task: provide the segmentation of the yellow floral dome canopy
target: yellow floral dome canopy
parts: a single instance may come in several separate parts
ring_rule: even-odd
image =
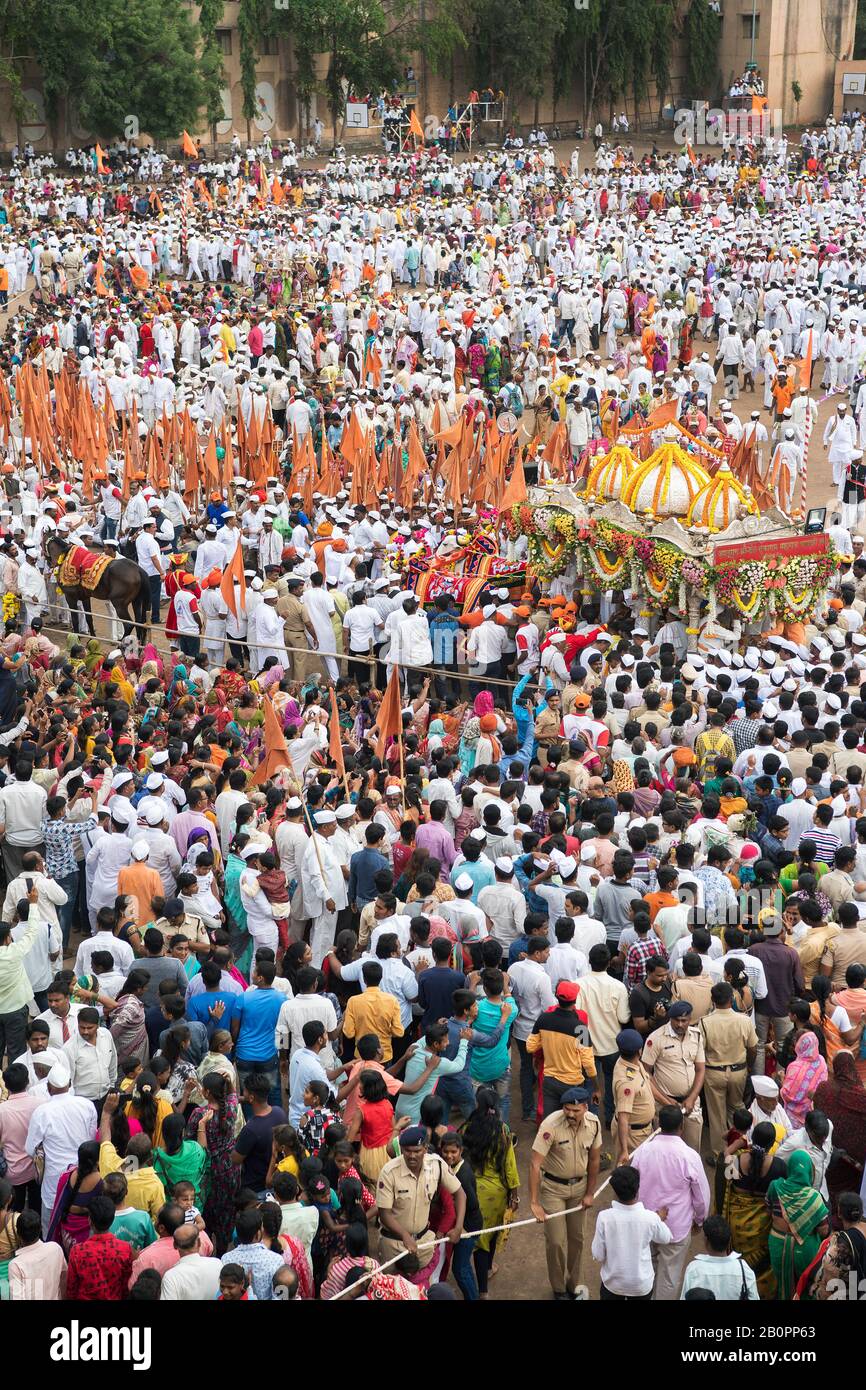
[[[737,480],[726,462],[719,467],[714,475],[692,501],[686,519],[688,525],[706,527],[711,531],[721,531],[744,514],[758,515],[758,507],[748,488]]]
[[[636,466],[634,458],[629,448],[621,443],[612,447],[609,452],[599,457],[588,476],[584,496],[585,500],[602,502],[621,499],[627,483],[634,471]]]
[[[686,516],[696,497],[711,482],[708,473],[671,438],[667,438],[643,463],[639,464],[629,478],[622,492],[622,502],[634,512],[650,513],[656,516]]]

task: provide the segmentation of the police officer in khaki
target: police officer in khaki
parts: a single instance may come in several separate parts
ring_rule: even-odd
[[[703,1035],[698,1027],[690,1025],[693,1006],[688,1001],[676,1001],[670,1006],[668,1023],[651,1033],[645,1041],[641,1060],[649,1078],[656,1105],[656,1117],[662,1106],[679,1105],[683,1113],[684,1121],[682,1138],[689,1147],[700,1153],[703,1118],[700,1101],[700,1092],[704,1081],[705,1067]]]
[[[711,990],[712,1011],[701,1020],[700,1026],[704,1036],[705,1060],[705,1081],[704,1088],[710,1133],[711,1160],[715,1161],[723,1148],[725,1136],[735,1109],[742,1106],[746,1081],[757,1054],[758,1040],[754,1025],[748,1015],[733,1011],[733,988],[726,982],[718,982]]]
[[[579,1296],[583,1250],[585,1209],[593,1204],[599,1174],[602,1142],[600,1120],[586,1108],[592,1093],[587,1087],[571,1087],[560,1098],[561,1108],[544,1118],[532,1147],[529,1181],[531,1211],[537,1220],[544,1222],[548,1277],[556,1300],[568,1301]],[[555,1215],[568,1211],[568,1216]]]
[[[452,1244],[456,1244],[462,1231],[466,1202],[465,1192],[459,1180],[439,1156],[427,1152],[427,1131],[422,1125],[407,1127],[400,1135],[401,1156],[388,1161],[379,1172],[376,1199],[380,1223],[380,1250],[382,1262],[407,1251],[417,1255],[422,1266],[430,1260],[437,1237],[429,1228],[430,1206],[441,1184],[453,1196],[457,1220],[447,1235]],[[438,1246],[438,1250],[444,1260],[445,1246]]]
[[[656,1108],[650,1078],[641,1061],[641,1056],[644,1040],[636,1029],[624,1029],[617,1036],[616,1041],[620,1056],[613,1069],[614,1119],[613,1130],[617,1139],[617,1165],[625,1164],[630,1154],[651,1134]]]

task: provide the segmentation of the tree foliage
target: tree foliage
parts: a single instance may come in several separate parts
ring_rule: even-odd
[[[712,99],[718,87],[718,58],[722,24],[721,15],[711,8],[707,0],[692,0],[685,19],[689,90],[694,97]]]
[[[54,124],[63,105],[73,100],[81,123],[102,136],[124,134],[130,115],[138,121],[141,130],[160,140],[175,137],[183,127],[195,127],[205,98],[196,31],[187,9],[175,0],[12,0],[0,14],[0,45],[13,94],[20,89],[21,56],[33,57],[41,70],[46,112]]]

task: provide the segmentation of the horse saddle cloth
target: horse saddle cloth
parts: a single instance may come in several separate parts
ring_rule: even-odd
[[[59,582],[61,586],[72,587],[81,587],[88,591],[94,590],[105,572],[113,557],[109,555],[100,555],[81,546],[73,546],[66,553],[59,567]]]

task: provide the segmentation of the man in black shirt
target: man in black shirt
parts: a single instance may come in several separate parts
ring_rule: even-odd
[[[672,993],[667,962],[662,956],[649,956],[646,965],[647,974],[644,981],[633,988],[629,997],[629,1002],[634,1028],[644,1037],[667,1022]]]

